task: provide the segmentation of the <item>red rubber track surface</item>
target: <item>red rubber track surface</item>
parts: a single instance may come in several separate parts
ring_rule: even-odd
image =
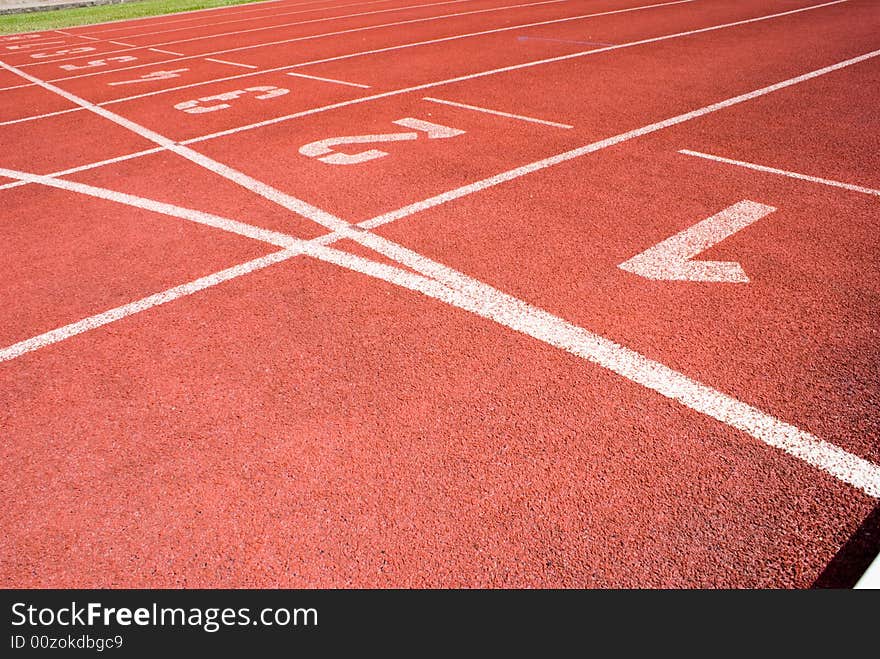
[[[878,354],[880,158],[877,154],[880,6],[870,0],[698,0],[677,3],[630,0],[383,2],[287,0],[0,39],[0,437],[2,520],[0,584],[6,587],[805,587],[823,583],[866,520],[876,519],[880,485],[880,358]],[[702,249],[694,260],[739,263],[748,281],[653,280],[618,266],[744,199],[773,208],[766,216]],[[386,153],[345,165],[318,158],[370,149]],[[775,444],[766,428],[782,429],[813,452]],[[695,382],[700,395],[670,394],[662,381]],[[366,223],[348,238],[328,234],[339,222]],[[276,253],[305,239],[318,257]],[[649,359],[658,382],[638,375],[639,360]],[[591,337],[580,349],[568,324]]]

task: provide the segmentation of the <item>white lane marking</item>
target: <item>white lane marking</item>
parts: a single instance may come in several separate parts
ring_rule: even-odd
[[[629,131],[565,152],[524,165],[470,184],[465,185],[379,216],[370,221],[370,228],[422,211],[555,165],[679,124],[686,122],[735,105],[827,74],[876,57],[880,54],[880,49],[791,78],[769,86],[730,98],[713,104]]]
[[[65,55],[77,55],[80,57],[94,55],[81,55],[84,53],[94,53],[97,47],[89,46],[80,46],[68,49],[63,49],[53,52],[36,53],[29,56],[33,59],[45,59]],[[32,66],[46,64],[58,61],[65,61],[68,59],[75,59],[79,57],[65,57],[61,60],[51,60],[47,62],[39,62],[24,66]]]
[[[403,44],[303,62],[296,64],[266,69],[255,73],[247,73],[204,81],[155,91],[150,93],[106,102],[101,105],[115,103],[151,95],[167,93],[183,89],[244,77],[269,73],[341,60],[445,42],[497,33],[524,28],[582,20],[597,17],[663,7],[692,2],[696,0],[673,0],[668,2],[605,12],[594,13],[498,28]],[[98,72],[52,79],[50,83],[105,74],[111,72]],[[0,89],[2,91],[30,85],[30,84]],[[167,60],[154,64],[165,64],[176,60]],[[446,84],[446,80],[437,84]],[[120,71],[125,69],[114,69]]]
[[[514,114],[472,105],[440,99],[432,97],[424,97],[423,100],[456,107],[499,116],[516,119],[528,122],[536,123],[564,129],[570,129],[574,126],[531,117]]]
[[[111,82],[107,86],[117,86],[159,81],[169,79],[180,77],[181,74],[190,70],[188,67],[180,69],[163,71],[156,71],[145,74],[135,79]]]
[[[422,23],[469,15],[496,12],[532,6],[565,2],[570,0],[537,0],[539,1],[449,14],[411,19],[375,25],[363,26],[317,34],[299,36],[276,41],[272,41],[210,52],[188,57],[201,57],[266,47],[367,31],[417,23]],[[185,43],[224,36],[234,35],[255,30],[246,30],[218,35],[208,35],[153,44],[149,46],[159,46]],[[66,61],[73,58],[64,56],[63,60],[52,60],[48,63],[54,61]],[[293,23],[289,25],[298,25],[302,23]],[[457,2],[469,0],[453,0]],[[26,64],[25,66],[32,66],[35,64]],[[107,51],[113,53],[118,51]]]
[[[175,104],[174,108],[189,114],[202,114],[227,109],[232,106],[225,101],[235,100],[248,93],[255,93],[258,100],[267,100],[288,94],[290,90],[274,86],[264,85],[228,91],[218,94],[185,101]],[[215,101],[221,101],[212,105],[203,105],[203,103],[210,103]]]
[[[52,177],[59,177],[105,166],[165,151],[165,147],[157,147],[107,159],[51,173],[45,176]],[[28,181],[17,180],[17,181],[0,185],[0,190],[23,186],[28,184]]]
[[[294,72],[288,72],[286,75],[331,83],[360,88],[370,88],[370,86],[362,84],[349,82],[336,79],[329,78],[310,75]]]
[[[62,30],[56,30],[54,31],[67,36],[84,39],[94,41],[102,41],[99,38],[82,35],[73,34]]]
[[[880,555],[878,555],[855,585],[853,589],[863,589],[880,590]]]
[[[341,145],[362,144],[415,140],[419,138],[418,132],[404,132],[406,133],[376,134],[327,138],[306,144],[299,149],[299,153],[306,156],[313,157],[326,164],[341,165],[350,165],[359,164],[387,156],[388,152],[376,149],[370,149],[352,154],[335,152],[333,147]],[[465,131],[435,124],[425,121],[412,118],[404,118],[391,123],[426,133],[428,139],[445,139],[464,134]]]
[[[620,49],[708,32],[776,18],[842,3],[849,0],[835,0],[831,2],[790,11],[729,23],[622,44],[610,47],[578,52],[566,55],[523,63],[413,86],[341,102],[250,124],[196,138],[184,143],[194,143],[269,125],[308,115],[397,95],[508,72],[565,60],[593,55]]]
[[[116,41],[109,41],[108,39],[107,43],[112,43],[110,44],[119,45],[128,48],[138,48],[139,46],[127,43]]]
[[[68,71],[107,66],[108,62],[117,62],[122,63],[139,60],[134,56],[116,56],[103,59],[90,60],[86,63],[81,65],[75,64],[70,64],[62,65],[58,68]]]
[[[6,51],[7,50],[17,51],[35,49],[41,49],[49,47],[55,47],[66,44],[67,40],[63,39],[56,39],[48,42],[33,42],[29,41],[22,44],[17,44],[5,46]],[[6,53],[9,55],[22,54],[15,51],[15,53]]]
[[[749,283],[749,278],[739,263],[718,261],[694,261],[696,256],[776,210],[776,208],[744,199],[655,245],[619,265],[621,269],[648,279],[659,280],[728,283]]]
[[[132,23],[138,21],[160,18],[164,16],[148,16],[107,21],[89,24],[81,27],[89,28],[106,25],[113,25],[113,27],[103,30],[93,31],[92,34],[98,34],[130,29],[140,29],[147,27],[196,21],[200,21],[199,25],[181,29],[187,29],[193,27],[211,27],[217,23],[203,23],[203,17],[189,16],[189,14],[212,11],[232,16],[268,11],[278,11],[273,7],[258,7],[257,5],[273,4],[284,0],[261,0],[263,1],[250,3],[246,6],[223,6],[177,12],[165,16],[180,16],[181,18],[162,21],[154,20],[148,25],[138,25],[122,26],[118,23]],[[292,7],[318,4],[324,0],[311,0],[313,1],[290,5]],[[311,9],[310,11],[319,11],[335,8],[331,6]],[[388,0],[378,0],[374,3],[390,1]],[[264,17],[254,17],[255,21]],[[373,4],[367,2],[359,4]]]
[[[246,64],[217,59],[210,58],[206,57],[205,60],[211,62],[229,65],[244,68],[255,69],[259,68],[257,66],[253,65]]]
[[[282,250],[166,290],[52,330],[31,338],[19,342],[0,350],[0,362],[11,360],[33,351],[65,340],[88,331],[208,288],[266,267],[298,255],[299,253]]]
[[[326,247],[326,243],[347,236],[338,233],[307,241],[224,218],[104,189],[7,170],[0,170],[4,175],[25,176],[39,183],[171,214],[178,217],[274,244],[289,245],[287,249],[51,331],[0,350],[0,361],[8,360],[140,311],[189,294],[301,253],[411,290],[475,314],[591,362],[694,410],[741,431],[770,446],[802,460],[875,498],[880,498],[880,467],[663,365],[606,338],[588,331],[466,275],[373,234],[347,231],[361,242],[420,274]]]
[[[279,23],[255,28],[248,30],[239,30],[232,32],[220,32],[206,36],[195,38],[204,39],[254,32],[314,23],[319,23],[363,16],[367,16],[411,9],[420,9],[426,7],[436,7],[444,5],[459,4],[463,2],[472,2],[476,0],[446,0],[442,2],[434,2],[418,5],[410,5],[403,7],[394,7],[387,9],[334,16],[326,16],[305,21],[298,21],[294,23]],[[158,34],[166,34],[170,32],[178,32],[182,30],[202,29],[202,25],[175,28],[171,30],[162,30],[133,35],[129,35],[129,38],[138,38]],[[265,20],[266,17],[261,16],[254,18],[242,18],[232,21],[224,21],[220,23],[213,23],[207,27],[212,27],[229,23],[239,23],[244,21]],[[273,19],[281,16],[314,13],[314,9],[277,13],[272,15]],[[366,3],[355,3],[351,5],[340,5],[331,9],[339,9],[356,6],[362,4],[376,4],[368,2]],[[568,0],[552,0],[556,2],[568,2]],[[193,41],[193,38],[186,41]]]
[[[148,48],[148,50],[165,54],[176,56],[183,56],[183,53],[181,53],[150,47],[152,48]]]
[[[880,196],[880,190],[846,183],[838,181],[789,171],[732,159],[690,150],[682,149],[679,153],[727,164],[734,165],[762,172],[776,174],[792,178],[825,185],[876,196]]]
[[[51,117],[73,112],[81,111],[83,108],[77,107],[64,110],[47,113],[40,115],[36,115],[23,118],[0,122],[0,126],[9,125],[26,122]]]
[[[218,216],[210,213],[189,209],[158,201],[86,184],[4,168],[0,168],[0,176],[38,184],[106,200],[182,219],[225,231],[287,249],[298,248],[303,241],[288,235]]]

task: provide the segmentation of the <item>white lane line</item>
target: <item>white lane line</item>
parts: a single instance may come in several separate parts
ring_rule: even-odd
[[[29,84],[23,84],[0,88],[0,91],[5,91],[17,89],[21,88],[35,86],[31,83],[27,83]]]
[[[737,160],[685,149],[681,149],[679,153],[727,164],[738,166],[757,171],[785,176],[791,178],[825,185],[876,196],[880,196],[880,190],[846,183],[834,180],[822,178]]]
[[[428,45],[504,32],[519,29],[582,20],[604,16],[688,3],[696,0],[671,0],[670,2],[575,16],[491,29],[408,43],[376,49],[374,49],[276,67],[262,70],[258,73],[248,73],[188,84],[164,89],[132,97],[105,102],[106,104],[139,98],[144,96],[162,94],[180,90],[244,77],[331,62]],[[133,68],[139,68],[148,64],[109,70],[51,79],[49,82],[56,82],[108,74]],[[164,60],[153,64],[172,63],[177,60]],[[20,87],[29,85],[17,85]]]
[[[370,88],[370,86],[362,84],[349,82],[336,79],[329,78],[310,75],[294,72],[288,72],[286,75],[309,79],[331,83],[361,88]]]
[[[266,267],[298,255],[299,253],[282,250],[169,289],[55,329],[19,342],[0,350],[0,362],[11,360],[33,351],[65,340],[88,331],[208,288]]]
[[[55,30],[55,32],[62,34],[69,37],[75,38],[79,38],[94,41],[102,41],[100,39],[93,37],[82,35],[78,35],[67,32],[63,30]]]
[[[150,47],[152,48],[148,48],[148,50],[165,54],[176,56],[183,56],[183,54],[182,53],[154,48]]]
[[[64,110],[47,113],[41,115],[37,115],[11,120],[0,122],[0,126],[9,125],[30,121],[56,116],[72,112],[80,111],[84,108],[77,107]]]
[[[161,152],[167,150],[163,147],[157,147],[99,161],[78,166],[64,170],[54,172],[45,176],[52,177],[59,177],[105,166]],[[17,180],[17,181],[0,185],[0,190],[18,187],[29,184],[28,181]]]
[[[878,555],[855,585],[853,589],[863,589],[880,590],[880,555]]]
[[[317,34],[307,35],[280,40],[254,44],[200,54],[192,57],[202,57],[210,55],[216,55],[278,45],[342,35],[418,23],[423,23],[470,15],[504,11],[512,9],[565,2],[570,0],[537,0],[539,1],[441,15],[411,19],[375,25],[363,26]],[[153,44],[149,46],[158,46],[178,44],[225,36],[235,35],[245,32],[250,32],[256,30],[246,30],[218,35],[208,35]],[[62,62],[83,58],[83,55],[74,55],[51,60],[43,60],[39,62],[21,65],[27,67]],[[112,50],[102,53],[106,55],[124,51]],[[287,26],[275,26],[278,27],[288,27],[302,23],[293,23]],[[469,1],[471,0],[453,0],[454,2]]]
[[[494,115],[521,120],[523,121],[541,124],[564,129],[572,129],[573,125],[564,124],[526,116],[514,114],[466,104],[432,97],[424,97],[423,100],[432,102],[461,108]]]
[[[772,85],[727,99],[713,104],[629,131],[553,156],[533,162],[409,205],[374,218],[369,224],[370,228],[413,214],[529,174],[627,141],[648,134],[707,115],[743,102],[792,86],[876,57],[880,54],[880,49],[788,79]]]
[[[476,0],[444,0],[444,1],[424,4],[412,5],[387,9],[334,16],[327,16],[309,20],[276,24],[250,29],[207,35],[188,40],[203,39],[231,35],[235,35],[265,30],[317,23],[363,16],[421,8],[427,8],[451,4],[458,4],[464,2],[472,2]],[[165,34],[171,32],[210,27],[231,23],[255,20],[265,20],[270,17],[253,17],[226,21],[208,25],[188,26],[165,30],[130,35],[126,38],[140,38],[157,34]],[[307,13],[315,13],[315,9],[273,14],[272,19],[283,16]],[[331,9],[339,9],[350,6],[357,6],[367,4],[376,4],[373,2],[355,3],[348,5],[339,5]],[[558,2],[566,2],[570,0],[554,0]]]
[[[243,68],[256,69],[259,68],[254,65],[232,62],[224,60],[209,58],[206,57],[205,60],[211,62],[229,65]]]
[[[109,41],[108,39],[107,43],[110,43],[116,45],[122,46],[128,48],[138,48],[139,46],[127,43],[116,41]],[[109,51],[112,52],[116,52],[114,51]],[[52,61],[56,61],[58,60],[54,60]]]
[[[677,233],[618,265],[621,269],[648,279],[658,281],[680,281],[730,283],[746,283],[750,281],[740,263],[732,261],[716,261],[694,260],[698,255],[734,234],[775,211],[774,207],[747,200],[743,200]]]
[[[364,233],[358,235],[384,247],[380,252],[392,255],[397,262],[416,270],[420,274],[326,247],[327,243],[345,236],[337,234],[307,241],[224,218],[91,186],[1,169],[0,174],[27,177],[35,182],[153,210],[275,244],[287,244],[289,248],[56,329],[0,350],[0,361],[8,360],[144,310],[286,259],[300,253],[403,287],[475,314],[591,362],[694,410],[741,431],[771,447],[779,449],[859,489],[869,496],[880,499],[880,467],[668,367],[606,338],[588,331],[466,275],[372,234]]]
[[[180,207],[175,205],[86,184],[3,168],[0,168],[0,177],[6,177],[90,196],[193,222],[287,249],[298,248],[303,241],[288,235],[222,217],[209,213]]]
[[[636,46],[689,36],[772,19],[842,3],[850,0],[834,0],[830,2],[799,9],[723,24],[631,42],[609,47],[585,51],[493,69],[485,71],[399,89],[328,105],[270,119],[210,134],[184,142],[186,144],[213,139],[219,137],[266,126],[296,118],[374,100],[455,83],[561,61],[593,55]]]

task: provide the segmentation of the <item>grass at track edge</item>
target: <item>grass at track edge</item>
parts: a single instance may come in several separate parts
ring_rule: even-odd
[[[0,15],[0,35],[63,28],[117,20],[122,20],[234,5],[255,3],[263,0],[138,0],[140,1],[76,8],[38,11],[4,15]]]

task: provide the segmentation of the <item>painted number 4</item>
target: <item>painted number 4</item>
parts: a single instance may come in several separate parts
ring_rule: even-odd
[[[414,118],[404,118],[391,122],[397,125],[411,129],[411,132],[403,132],[384,134],[351,136],[328,138],[306,144],[299,149],[299,153],[303,155],[316,158],[322,162],[335,165],[350,165],[362,163],[389,155],[386,151],[375,149],[370,149],[351,154],[334,151],[334,147],[352,144],[367,144],[379,142],[387,142],[415,140],[420,136],[419,132],[426,134],[428,139],[444,139],[454,137],[465,133],[465,131],[435,124]]]

